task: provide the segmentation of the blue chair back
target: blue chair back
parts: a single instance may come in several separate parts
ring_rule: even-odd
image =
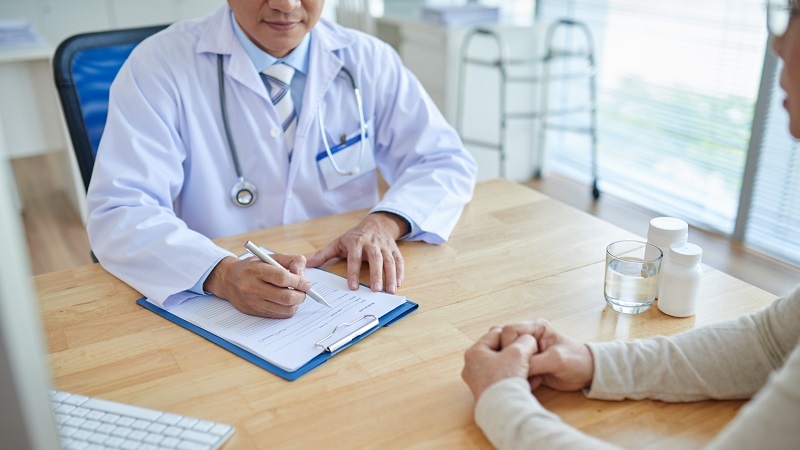
[[[88,189],[92,171],[99,144],[106,122],[110,87],[120,68],[136,45],[147,37],[165,28],[166,25],[141,28],[106,31],[76,35],[67,39],[58,46],[54,58],[54,71],[55,81],[71,139],[85,188]]]

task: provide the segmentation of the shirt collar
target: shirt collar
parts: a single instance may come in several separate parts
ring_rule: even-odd
[[[311,32],[307,33],[299,45],[286,56],[280,59],[274,57],[263,50],[253,43],[239,26],[232,12],[230,12],[230,18],[234,32],[245,51],[248,55],[257,71],[261,72],[275,63],[281,61],[303,74],[308,75],[309,55]]]

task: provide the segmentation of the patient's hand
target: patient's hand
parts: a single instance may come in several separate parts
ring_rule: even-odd
[[[520,335],[531,335],[536,339],[538,346],[538,353],[531,356],[529,363],[529,381],[533,390],[541,384],[560,391],[573,391],[582,389],[590,386],[593,378],[593,357],[589,349],[585,344],[577,342],[557,332],[551,324],[542,318],[534,321],[514,324],[503,327],[500,338],[503,346],[515,341]]]
[[[493,327],[487,334],[483,336],[471,347],[464,354],[465,363],[461,376],[470,388],[476,400],[480,397],[484,390],[493,384],[507,378],[518,377],[524,379],[528,377],[530,357],[538,350],[536,340],[529,334],[520,335],[516,340],[501,348],[501,328]]]

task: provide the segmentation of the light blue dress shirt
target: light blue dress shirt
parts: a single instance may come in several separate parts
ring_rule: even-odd
[[[233,29],[236,36],[255,67],[256,71],[260,73],[277,62],[282,62],[295,69],[295,73],[290,84],[290,92],[298,118],[301,113],[303,95],[305,88],[309,64],[309,56],[310,42],[312,33],[307,33],[301,43],[285,57],[281,59],[276,58],[263,50],[253,43],[247,36],[238,24],[232,13],[230,17]],[[262,74],[262,78],[269,91],[270,85],[266,81],[265,76]]]

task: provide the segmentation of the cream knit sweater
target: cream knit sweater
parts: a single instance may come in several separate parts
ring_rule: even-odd
[[[754,314],[685,332],[674,336],[624,342],[588,343],[594,358],[594,377],[591,386],[585,393],[589,398],[611,400],[650,398],[671,402],[696,401],[706,399],[752,399],[707,447],[711,449],[800,449],[800,309],[800,286],[793,292]],[[485,390],[476,404],[475,419],[493,445],[502,449],[540,448],[547,449],[617,448],[570,427],[542,407],[530,391],[526,380],[518,377],[497,382]]]

